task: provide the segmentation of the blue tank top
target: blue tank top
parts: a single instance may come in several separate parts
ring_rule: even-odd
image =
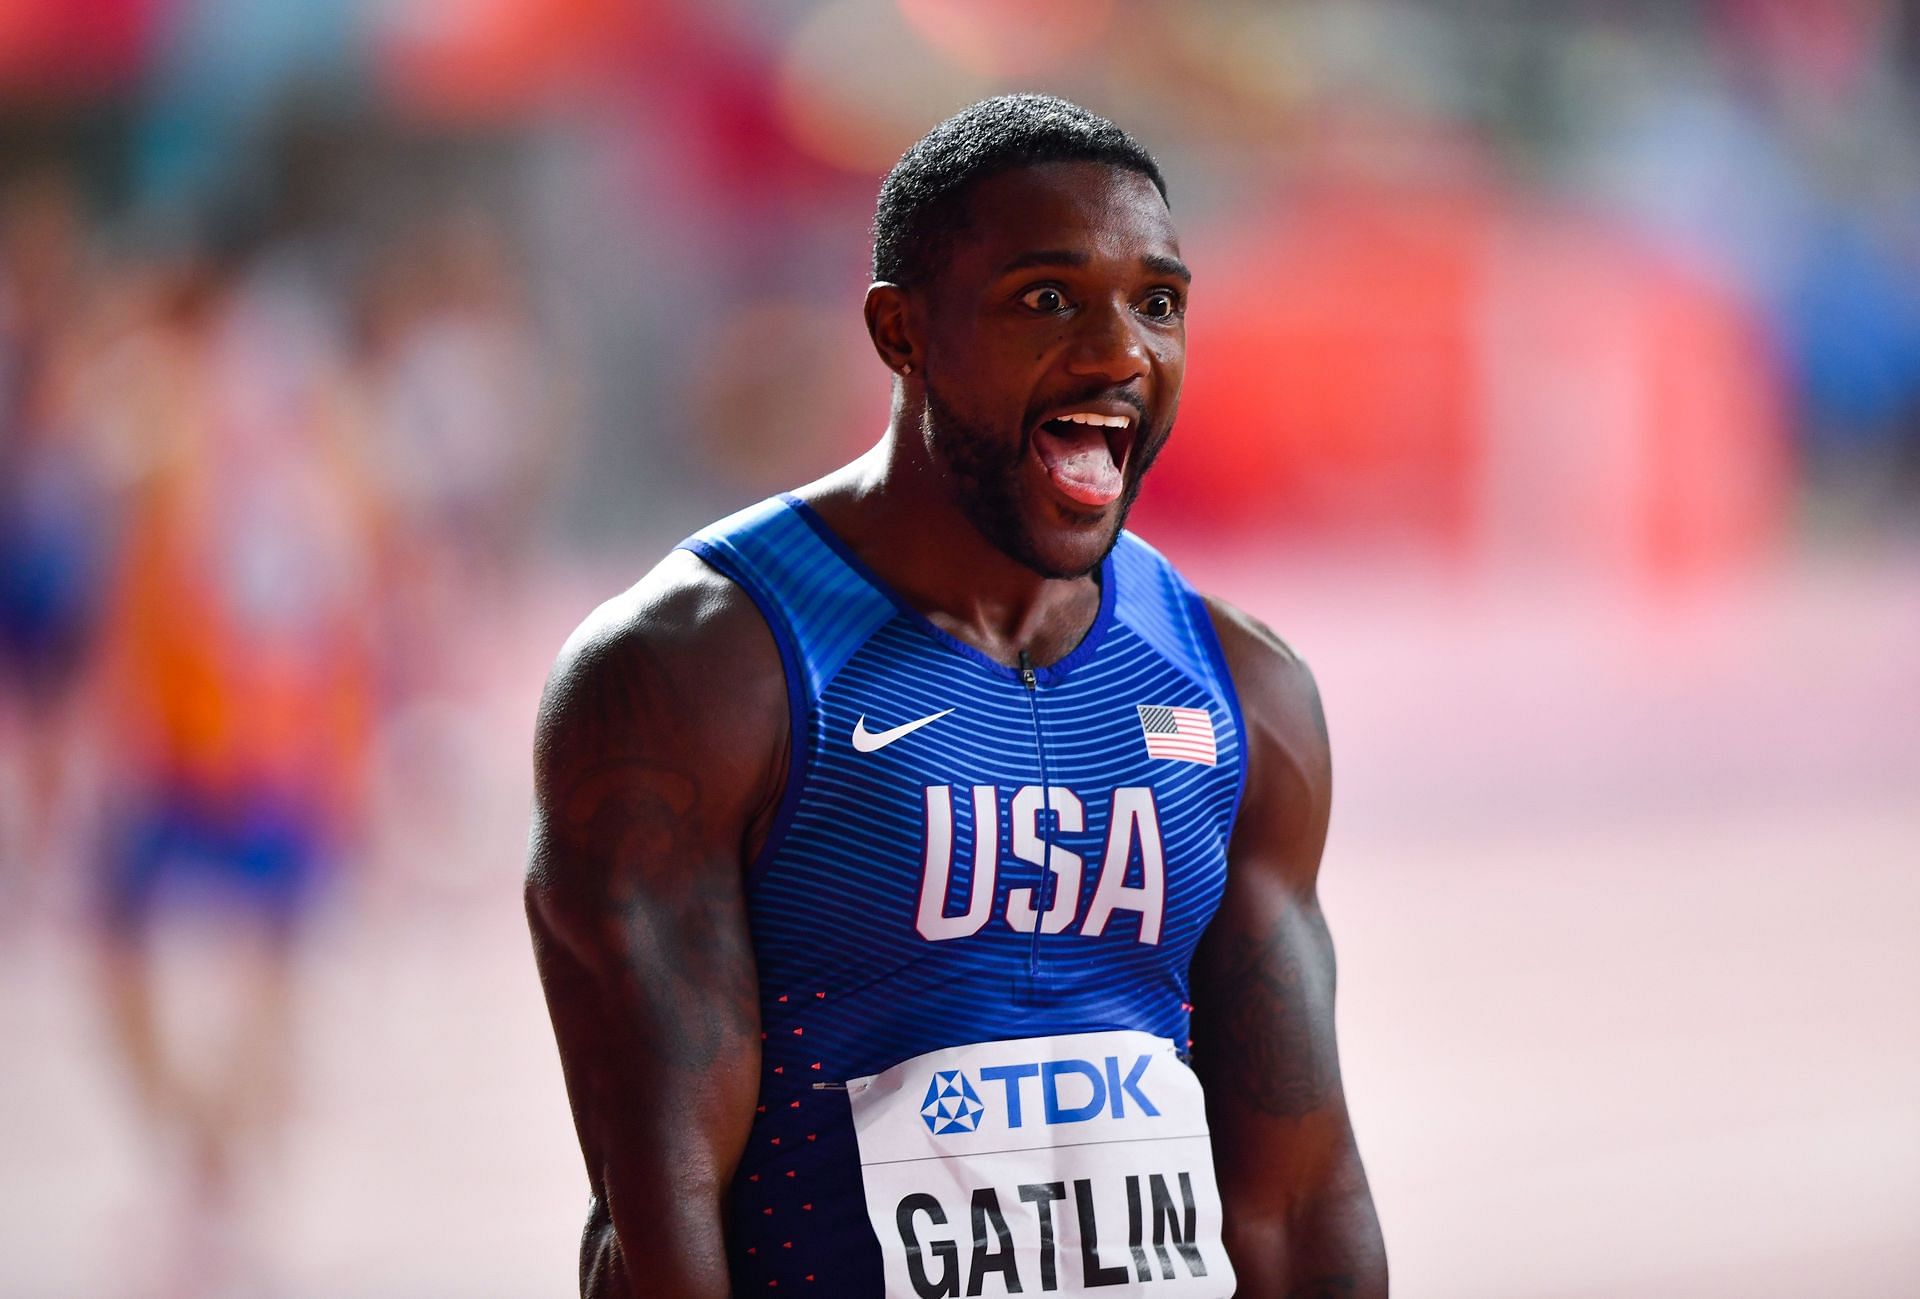
[[[869,1220],[845,1083],[940,1047],[1126,1028],[1188,1046],[1189,961],[1224,889],[1227,848],[1246,773],[1239,705],[1206,606],[1165,558],[1125,531],[1099,570],[1100,610],[1081,643],[1056,664],[1024,670],[1000,664],[936,627],[880,581],[802,500],[784,495],[735,514],[680,543],[750,595],[778,645],[791,713],[790,769],[766,844],[748,870],[748,908],[760,983],[763,1060],[758,1110],[730,1197],[730,1242],[735,1294],[802,1293],[857,1297],[882,1294],[880,1246]]]

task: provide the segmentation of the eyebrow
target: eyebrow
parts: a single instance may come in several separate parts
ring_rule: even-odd
[[[1148,269],[1156,273],[1179,279],[1184,283],[1191,283],[1192,275],[1188,267],[1178,258],[1157,254],[1147,254],[1140,259]]]
[[[1084,267],[1090,260],[1088,253],[1076,250],[1053,249],[1027,252],[1013,258],[1000,268],[998,275],[1002,276],[1021,270],[1039,267]],[[1189,268],[1177,258],[1161,254],[1144,254],[1140,260],[1142,265],[1151,272],[1178,279],[1184,283],[1190,283],[1192,278]]]

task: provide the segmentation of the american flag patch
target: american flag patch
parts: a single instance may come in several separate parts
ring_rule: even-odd
[[[1139,705],[1137,709],[1147,752],[1153,758],[1191,762],[1211,766],[1216,765],[1218,753],[1211,714],[1205,709]]]

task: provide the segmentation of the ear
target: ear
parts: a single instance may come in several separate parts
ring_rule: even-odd
[[[871,284],[865,297],[864,312],[869,335],[881,360],[891,370],[900,375],[910,375],[921,366],[922,358],[911,316],[908,291],[901,286],[883,281]]]

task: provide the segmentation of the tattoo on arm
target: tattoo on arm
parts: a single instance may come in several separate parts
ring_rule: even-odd
[[[758,1071],[758,992],[741,884],[736,812],[751,799],[752,771],[707,763],[697,737],[686,733],[688,702],[671,698],[673,677],[645,646],[628,644],[616,663],[603,658],[555,682],[541,720],[538,805],[527,889],[535,945],[595,1201],[580,1248],[581,1293],[604,1299],[640,1294],[719,1295],[727,1287],[721,1198],[749,1126]],[[651,1251],[647,1278],[629,1271],[635,1230],[651,1230],[674,1243]]]
[[[683,774],[641,764],[613,762],[583,773],[565,792],[559,809],[567,839],[595,846],[609,864],[604,921],[619,937],[615,948],[626,956],[626,978],[645,977],[649,987],[629,990],[651,1001],[680,1008],[672,1041],[675,1066],[689,1070],[707,1067],[753,1032],[758,992],[749,979],[751,964],[738,959],[741,940],[736,879],[729,871],[704,869],[689,828],[699,799],[698,786]],[[715,974],[732,976],[716,985]]]
[[[1236,1062],[1235,1084],[1258,1111],[1275,1118],[1299,1118],[1334,1100],[1339,1085],[1331,1041],[1332,1024],[1322,1021],[1317,1008],[1331,1002],[1329,991],[1317,985],[1332,978],[1330,940],[1317,907],[1310,907],[1281,920],[1267,935],[1241,932],[1228,935],[1220,977],[1213,983],[1223,1003],[1203,1009],[1206,1030],[1223,1056]]]

